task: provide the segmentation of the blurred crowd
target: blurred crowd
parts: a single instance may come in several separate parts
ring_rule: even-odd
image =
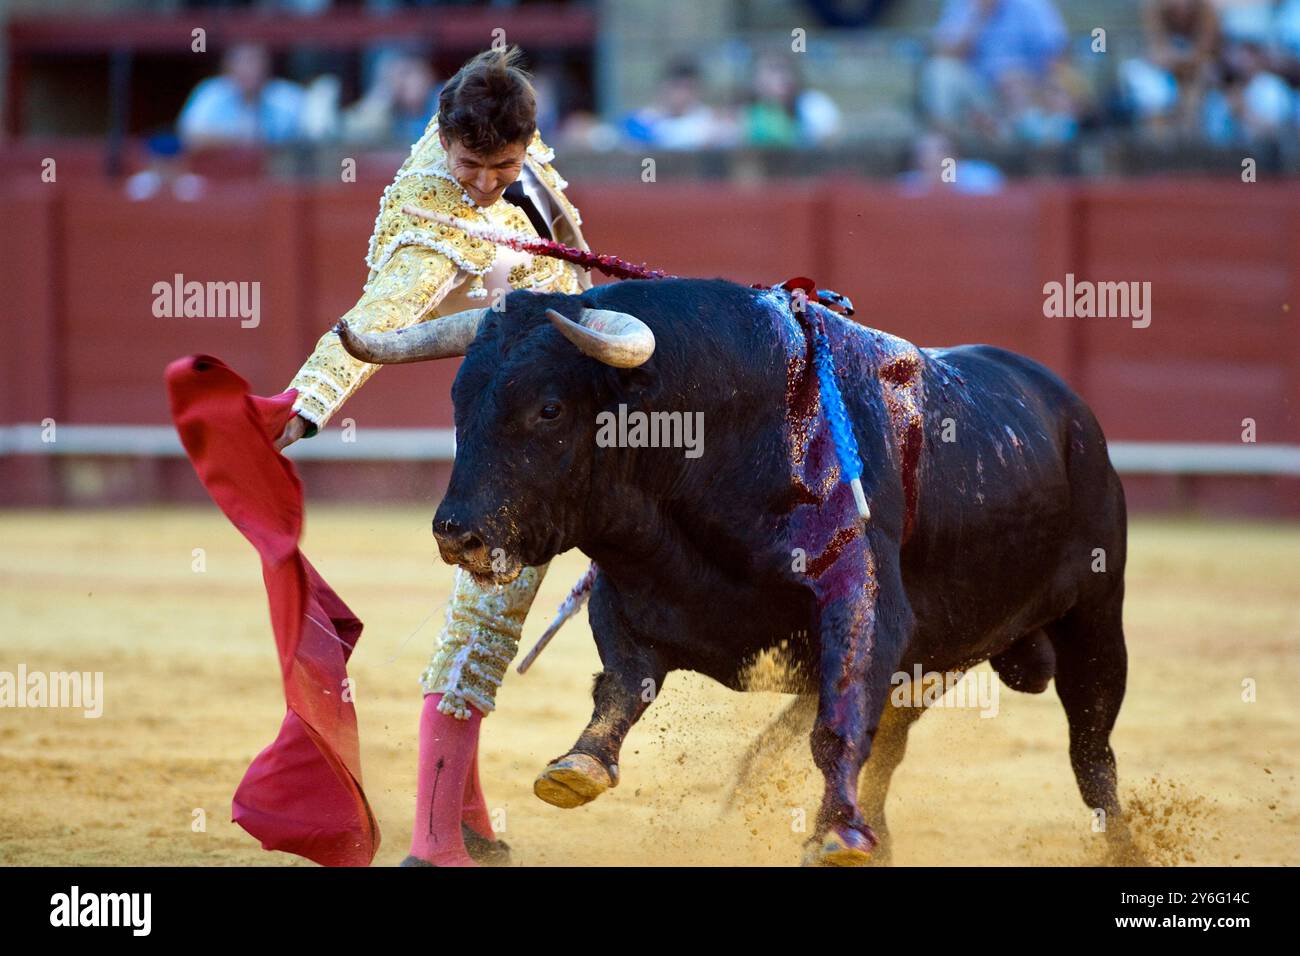
[[[371,143],[412,142],[420,137],[436,109],[439,81],[427,57],[416,51],[386,49],[373,58],[370,84],[357,102],[344,106],[340,102],[341,83],[332,73],[323,73],[305,86],[272,75],[270,53],[257,44],[237,44],[223,53],[220,74],[201,81],[187,99],[177,122],[177,132],[187,146],[198,148],[215,145],[281,145],[289,143],[337,141]]]
[[[812,147],[834,142],[842,131],[841,111],[830,96],[807,85],[796,54],[769,52],[756,57],[748,86],[719,107],[706,102],[699,65],[688,57],[672,61],[665,70],[655,101],[623,118],[618,127],[618,138],[628,145],[647,145],[669,149],[747,147]]]
[[[917,72],[918,150],[928,135],[1038,146],[1069,144],[1085,129],[1129,124],[1150,136],[1177,134],[1220,144],[1271,138],[1296,129],[1300,120],[1300,0],[1141,0],[1141,49],[1129,42],[1101,72],[1087,59],[1110,50],[1095,35],[1070,37],[1055,0],[945,0]],[[848,138],[840,105],[805,76],[804,56],[781,49],[752,54],[738,82],[710,85],[698,59],[669,55],[650,100],[620,117],[600,117],[583,110],[562,111],[564,74],[544,69],[538,71],[539,125],[547,141],[593,149],[654,147],[685,150],[746,147],[795,148],[821,146]],[[320,143],[405,144],[417,139],[436,110],[441,79],[422,50],[391,48],[368,54],[362,95],[344,103],[339,78],[326,70],[304,85],[274,75],[267,50],[246,43],[224,51],[219,74],[201,81],[189,96],[175,130],[183,145]],[[327,8],[328,0],[275,0],[302,13]],[[403,5],[412,0],[372,0],[378,7]]]
[[[421,52],[388,49],[375,56],[367,90],[354,104],[341,104],[339,79],[326,72],[304,86],[273,76],[267,49],[244,43],[225,51],[220,74],[201,81],[190,95],[177,121],[177,133],[186,146],[194,148],[215,145],[280,145],[297,142],[343,142],[381,145],[414,142],[436,111],[441,81]],[[558,76],[543,69],[533,78],[538,97],[539,126],[545,140],[579,140],[590,149],[647,144],[672,150],[742,146],[785,147],[815,146],[835,139],[841,128],[840,110],[827,94],[805,86],[795,54],[768,54],[757,57],[750,83],[726,107],[707,104],[700,69],[691,59],[675,59],[666,69],[655,101],[616,122],[603,122],[586,112],[559,113]]]
[[[933,38],[933,52],[922,73],[921,96],[924,115],[937,129],[1035,145],[1069,143],[1087,126],[1132,125],[1151,137],[1173,134],[1219,144],[1274,138],[1300,125],[1300,0],[1142,0],[1142,50],[1119,61],[1110,88],[1098,88],[1080,68],[1082,58],[1110,52],[1105,33],[1070,40],[1057,7],[1051,0],[948,0]]]
[[[1160,0],[1148,3],[1143,11],[1147,45],[1144,56],[1123,63],[1120,74],[1125,103],[1138,123],[1151,132],[1173,131],[1202,136],[1216,143],[1269,139],[1297,126],[1300,109],[1300,0],[1239,0],[1217,6],[1209,0]]]

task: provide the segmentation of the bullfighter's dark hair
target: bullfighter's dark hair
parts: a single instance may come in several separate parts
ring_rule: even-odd
[[[438,126],[449,140],[459,141],[464,147],[476,153],[491,155],[511,145],[530,142],[536,127],[536,94],[527,71],[522,68],[523,52],[515,45],[505,49],[491,49],[475,55],[444,85],[439,95]]]

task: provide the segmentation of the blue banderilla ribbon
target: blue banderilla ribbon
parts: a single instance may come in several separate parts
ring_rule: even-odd
[[[849,481],[859,515],[864,522],[870,519],[870,511],[861,482],[862,464],[856,439],[839,384],[829,341],[822,322],[818,320],[813,324],[814,344],[814,362],[824,407],[837,457],[840,463],[842,479]]]
[[[818,289],[810,278],[796,277],[779,286],[790,293],[794,301],[794,310],[807,316],[813,348],[813,362],[824,408],[841,472],[841,478],[850,484],[859,516],[864,522],[870,520],[870,511],[861,483],[862,463],[856,439],[843,397],[822,313],[830,311],[824,303],[833,304],[849,315],[853,314],[853,305],[847,298],[829,290]]]

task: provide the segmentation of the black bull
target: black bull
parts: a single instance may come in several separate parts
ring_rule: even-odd
[[[552,763],[538,781],[537,794],[559,805],[579,805],[617,782],[620,745],[672,670],[691,669],[739,690],[758,656],[784,644],[791,692],[817,695],[810,747],[826,787],[808,853],[815,862],[864,863],[880,839],[888,778],[902,757],[908,727],[923,710],[890,704],[892,675],[962,671],[987,659],[1013,688],[1041,692],[1053,676],[1068,719],[1070,760],[1085,804],[1108,816],[1108,836],[1123,832],[1110,736],[1125,689],[1126,653],[1121,620],[1126,543],[1125,500],[1100,427],[1087,405],[1047,368],[1014,353],[982,345],[922,350],[824,311],[827,333],[864,468],[862,480],[872,516],[862,523],[836,458],[802,320],[785,293],[753,290],[717,279],[616,282],[576,296],[514,293],[502,313],[487,312],[453,386],[458,451],[448,489],[433,522],[444,555],[477,573],[505,578],[575,547],[598,565],[589,616],[604,669],[595,680],[593,717],[570,753]],[[638,368],[613,368],[573,348],[545,313],[549,307],[575,320],[584,306],[634,314],[654,332],[654,355]],[[703,413],[703,452],[691,458],[680,448],[599,446],[597,413],[632,411]]]

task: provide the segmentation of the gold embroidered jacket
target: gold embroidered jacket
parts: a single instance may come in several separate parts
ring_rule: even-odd
[[[571,264],[545,257],[534,257],[501,248],[453,228],[402,213],[406,203],[465,219],[538,235],[525,212],[501,198],[489,208],[476,206],[448,169],[435,117],[383,194],[366,258],[370,271],[358,303],[342,317],[354,329],[367,332],[391,331],[477,305],[489,305],[488,296],[516,289],[577,293],[592,286],[589,273]],[[289,384],[299,392],[293,408],[318,430],[334,413],[379,367],[350,357],[332,331],[322,336],[310,357]],[[533,177],[532,185],[546,195],[552,207],[552,235],[559,241],[586,249],[579,213],[564,194],[567,184],[551,165],[554,155],[536,131],[526,150],[522,177]]]

